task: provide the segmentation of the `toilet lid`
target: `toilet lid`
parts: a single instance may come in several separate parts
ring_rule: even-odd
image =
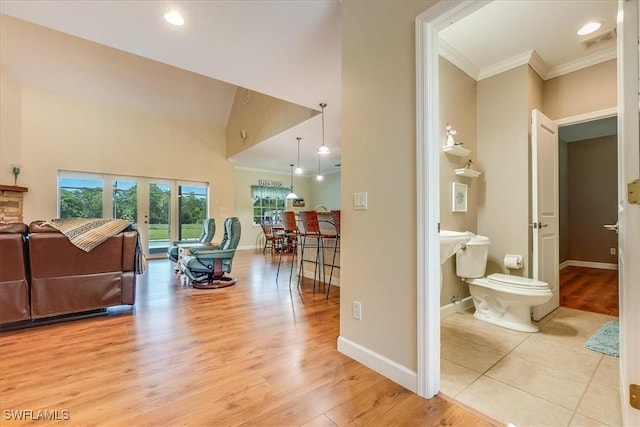
[[[549,288],[548,283],[529,278],[511,275],[502,274],[498,273],[495,273],[488,276],[487,279],[495,283],[521,287],[534,288]]]

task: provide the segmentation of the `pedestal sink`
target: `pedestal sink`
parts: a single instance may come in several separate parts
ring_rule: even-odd
[[[446,230],[441,230],[439,234],[440,244],[440,263],[444,264],[448,258],[455,254],[456,252],[461,246],[472,238],[474,234],[470,232],[462,232]]]

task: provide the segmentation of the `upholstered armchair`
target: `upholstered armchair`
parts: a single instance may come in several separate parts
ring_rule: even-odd
[[[191,255],[185,256],[182,260],[182,267],[184,272],[189,279],[192,287],[202,289],[214,289],[234,285],[237,279],[224,275],[231,272],[233,258],[240,239],[241,231],[241,223],[237,217],[231,217],[224,220],[224,235],[222,241],[217,245],[190,248]]]
[[[168,258],[174,263],[178,261],[179,249],[182,248],[190,248],[200,246],[209,243],[213,239],[216,230],[215,219],[209,218],[204,220],[203,225],[203,229],[201,235],[197,241],[191,240],[181,240],[172,242],[172,246],[168,250]]]

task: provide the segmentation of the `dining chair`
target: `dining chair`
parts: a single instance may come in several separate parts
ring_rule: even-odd
[[[282,235],[275,234],[273,225],[269,224],[264,224],[264,222],[261,226],[264,235],[264,239],[263,254],[265,253],[267,248],[271,249],[272,253],[274,249],[277,250],[281,247]]]

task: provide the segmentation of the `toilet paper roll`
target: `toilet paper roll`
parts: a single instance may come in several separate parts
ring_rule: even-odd
[[[523,257],[520,255],[510,254],[506,254],[503,261],[506,268],[511,269],[519,269],[523,268]]]

